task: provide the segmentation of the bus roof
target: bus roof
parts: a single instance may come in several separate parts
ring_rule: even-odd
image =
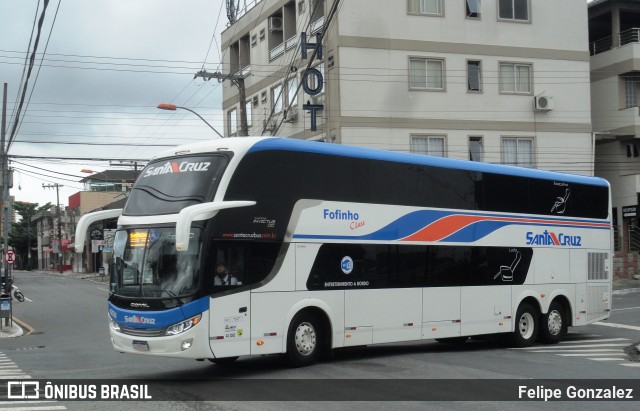
[[[608,187],[608,182],[601,178],[527,168],[461,160],[417,154],[351,146],[338,144],[332,144],[287,138],[265,138],[258,141],[249,149],[248,153],[261,151],[282,150],[315,153],[328,155],[414,164],[478,172],[508,175],[548,180],[556,180],[569,183],[583,184]]]

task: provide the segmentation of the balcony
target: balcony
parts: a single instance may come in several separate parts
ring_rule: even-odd
[[[615,38],[615,43],[613,36],[607,36],[590,43],[589,47],[590,53],[592,56],[629,44],[636,43],[640,43],[640,28],[631,28],[619,33]]]

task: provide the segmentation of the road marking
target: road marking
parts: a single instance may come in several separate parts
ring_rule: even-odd
[[[617,352],[621,353],[625,355],[622,350],[618,349],[583,349],[577,350],[563,349],[560,349],[556,350],[546,350],[534,351],[530,351],[528,352],[541,353],[570,353],[574,352],[587,353],[591,352],[595,353],[600,352]]]
[[[13,405],[20,404],[18,405],[25,404],[34,404],[51,403],[55,403],[58,401],[52,400],[37,400],[21,401],[15,400],[17,401],[0,401],[0,405]]]
[[[64,410],[68,409],[64,406],[47,406],[43,407],[20,407],[10,408],[6,410],[15,411],[49,411],[60,410]]]
[[[625,364],[621,364],[621,365],[629,367],[640,368],[640,363],[623,363]]]
[[[609,323],[599,322],[595,322],[592,324],[597,325],[610,327],[617,328],[628,329],[638,331],[640,331],[640,327],[638,326],[634,326],[623,324]]]
[[[627,338],[612,338],[610,339],[595,339],[591,340],[577,341],[580,342],[588,342],[592,343],[601,342],[606,342],[625,341],[629,341],[629,339]],[[576,341],[560,341],[559,344],[572,344],[576,343]]]
[[[67,410],[66,406],[56,405],[31,406],[33,404],[59,403],[58,401],[48,400],[36,400],[30,401],[0,401],[0,411],[8,410],[15,411],[42,411]],[[25,374],[14,362],[9,360],[4,353],[0,352],[0,355],[3,359],[3,363],[0,364],[0,381],[7,381],[7,383],[0,383],[0,387],[5,389],[9,386],[9,381],[22,380],[28,380],[33,378],[29,375]],[[25,405],[29,404],[30,406],[20,406],[16,407],[13,405]]]
[[[620,361],[620,358],[605,357],[603,358],[589,358],[590,360],[595,361]]]
[[[612,311],[618,311],[627,310],[631,310],[640,309],[640,307],[631,307],[629,308],[624,308],[612,309]]]
[[[594,344],[572,345],[568,345],[563,347],[563,349],[585,348],[604,347],[624,347],[630,345],[627,343],[610,343],[608,344]],[[534,350],[543,350],[547,351],[558,350],[557,346],[545,346],[541,347],[534,347],[512,348],[518,350],[525,350],[529,351]]]
[[[606,353],[586,353],[582,354],[578,353],[575,353],[571,354],[556,354],[560,356],[571,357],[579,357],[598,356],[602,356],[619,355],[623,357],[627,357],[627,355],[623,353],[618,354]]]

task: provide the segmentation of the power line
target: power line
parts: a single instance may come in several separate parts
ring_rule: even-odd
[[[58,4],[54,16],[45,45],[44,50],[42,53],[42,57],[39,64],[33,84],[31,87],[31,91],[24,110],[26,114],[37,83],[42,65],[42,60],[44,57],[48,47],[49,43],[57,17],[60,6],[62,0],[58,0]],[[18,126],[17,132],[20,128],[24,117],[24,113],[23,117]],[[10,140],[7,149],[7,153],[11,144],[11,140]]]
[[[15,138],[15,134],[18,126],[22,109],[28,86],[28,82],[35,62],[35,53],[37,49],[40,37],[41,31],[49,1],[50,0],[44,0],[44,3],[40,18],[38,22],[38,26],[36,38],[34,44],[33,52],[31,55],[22,93],[18,107],[14,117],[12,130],[5,152],[8,153],[13,139]]]

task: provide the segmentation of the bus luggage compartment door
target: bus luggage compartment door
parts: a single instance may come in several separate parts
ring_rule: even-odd
[[[244,355],[250,355],[250,291],[228,295],[218,296],[215,295],[211,297],[210,310],[210,343],[211,349],[215,357],[219,358]]]

